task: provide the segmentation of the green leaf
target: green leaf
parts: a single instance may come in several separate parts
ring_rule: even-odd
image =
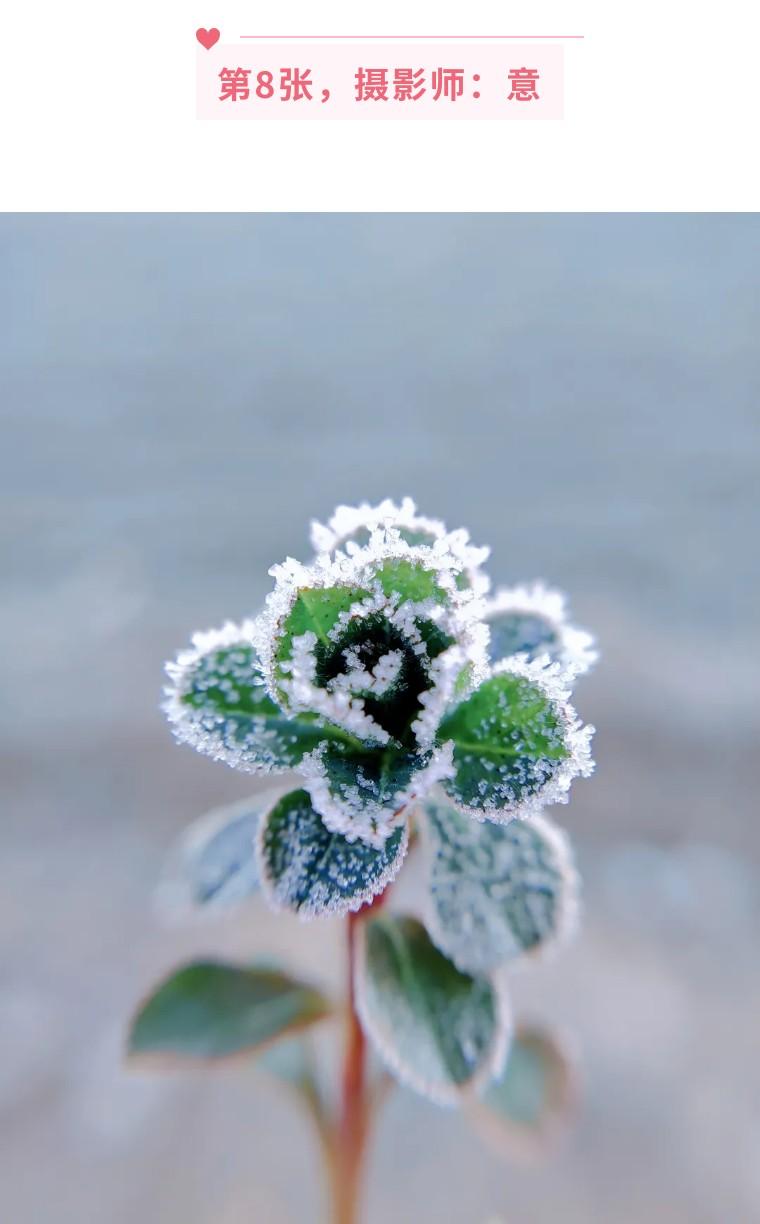
[[[453,638],[426,616],[400,618],[402,623],[394,623],[400,592],[394,592],[386,608],[363,606],[370,592],[356,587],[309,588],[299,591],[279,633],[275,654],[275,670],[279,696],[288,709],[318,712],[323,718],[361,737],[364,743],[415,742],[411,727],[421,710],[420,696],[431,686],[431,662],[455,642]],[[380,565],[376,575],[377,583],[398,581],[406,591],[428,599],[438,591],[435,574],[400,559]]]
[[[287,665],[293,654],[293,640],[311,632],[323,649],[332,647],[330,632],[336,625],[342,613],[347,612],[353,605],[366,599],[370,594],[367,590],[344,586],[326,588],[306,588],[298,592],[288,614],[281,624],[274,656],[277,675],[280,680],[287,679],[289,672]]]
[[[166,1055],[189,1060],[219,1059],[244,1052],[253,1053],[275,1040],[322,1019],[330,1010],[328,1002],[319,991],[281,972],[265,968],[245,967],[210,960],[191,963],[171,974],[152,994],[137,1012],[130,1029],[128,1048],[131,1055]]]
[[[376,849],[358,840],[350,841],[340,833],[330,831],[313,807],[308,792],[298,789],[280,799],[265,819],[261,832],[259,851],[263,886],[276,905],[309,917],[344,914],[356,910],[381,892],[397,874],[406,853],[408,838],[406,821],[390,835],[382,848]]]
[[[464,974],[434,946],[421,923],[412,918],[381,915],[368,918],[360,928],[356,962],[357,1002],[362,1024],[388,1066],[400,1081],[441,1104],[456,1103],[466,1090],[477,1088],[502,1069],[509,1035],[509,1022],[505,999],[489,977]]]
[[[305,755],[330,738],[341,734],[311,715],[292,718],[283,713],[268,694],[255,648],[245,639],[243,627],[228,626],[222,630],[198,637],[196,648],[180,655],[176,663],[166,667],[174,683],[167,693],[168,699],[164,706],[177,738],[205,754],[248,772],[265,772],[297,768]]]
[[[435,546],[436,542],[440,537],[431,531],[419,528],[403,527],[399,527],[398,530],[401,539],[411,546],[424,546],[431,547]]]
[[[381,846],[398,824],[398,815],[418,796],[424,793],[449,770],[448,756],[428,752],[409,752],[388,748],[357,752],[344,745],[327,745],[321,753],[310,760],[305,770],[308,788],[315,806],[330,827],[349,836],[359,837],[371,845]]]
[[[458,804],[483,814],[514,813],[522,802],[542,793],[559,773],[562,784],[560,789],[567,789],[559,767],[572,756],[568,739],[568,722],[557,704],[536,680],[520,673],[505,671],[484,681],[469,698],[456,707],[441,722],[438,733],[439,741],[453,741],[455,776],[443,782],[445,789]]]
[[[400,630],[390,624],[384,614],[378,613],[365,617],[352,619],[325,648],[318,642],[315,647],[316,679],[320,687],[328,688],[340,682],[350,670],[347,664],[347,652],[351,653],[362,668],[349,688],[352,700],[360,699],[363,708],[387,735],[400,738],[408,732],[411,722],[419,713],[419,694],[428,687],[428,660],[415,651]],[[396,657],[395,675],[378,689],[370,687],[375,669],[390,657]],[[436,648],[442,635],[432,639]]]
[[[435,570],[425,567],[421,562],[402,558],[390,558],[377,565],[376,576],[386,596],[399,595],[399,603],[422,603],[431,599],[440,604],[447,604],[451,598],[440,585]]]
[[[501,825],[476,821],[449,804],[428,801],[420,812],[428,859],[428,929],[436,945],[464,971],[485,973],[527,953],[537,953],[565,936],[572,930],[577,906],[577,879],[566,837],[554,824],[538,816]]]
[[[535,612],[522,612],[514,610],[494,613],[486,619],[490,629],[489,656],[492,662],[523,652],[531,660],[542,654],[549,654],[550,658],[554,659],[560,656],[562,647],[556,626],[547,617]]]
[[[571,1115],[577,1092],[574,1072],[569,1059],[554,1036],[539,1029],[521,1026],[514,1037],[507,1062],[502,1074],[488,1084],[479,1100],[471,1104],[470,1115],[477,1128],[508,1156],[532,1155],[554,1137]]]

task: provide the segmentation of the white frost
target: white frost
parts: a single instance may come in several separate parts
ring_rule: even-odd
[[[363,532],[370,535],[380,527],[429,537],[429,542],[445,541],[448,549],[459,556],[465,573],[476,593],[482,595],[489,589],[489,580],[482,567],[490,554],[490,548],[475,546],[470,541],[468,532],[463,528],[449,533],[441,520],[420,515],[413,500],[406,496],[398,505],[389,498],[372,507],[367,501],[355,507],[339,505],[326,525],[312,519],[311,526],[311,543],[316,553],[330,553],[340,549],[350,553],[361,547],[352,537]]]
[[[323,759],[324,745],[305,756],[299,768],[315,806],[330,829],[381,847],[409,804],[454,775],[453,744],[436,745],[439,723],[454,704],[465,700],[486,678],[508,672],[528,678],[552,701],[567,757],[558,762],[540,758],[534,764],[535,794],[500,810],[493,796],[499,761],[485,759],[477,783],[483,805],[459,808],[476,819],[501,822],[538,814],[547,803],[566,802],[572,778],[592,773],[590,741],[594,729],[581,724],[568,700],[570,684],[597,659],[592,636],[568,623],[563,594],[540,583],[501,589],[485,601],[489,584],[482,568],[490,550],[473,545],[466,530],[448,531],[443,522],[420,515],[411,497],[397,503],[388,498],[376,505],[339,506],[327,524],[312,523],[312,542],[318,554],[309,565],[290,558],[269,570],[276,582],[260,617],[193,636],[191,647],[166,666],[170,681],[163,706],[176,737],[213,758],[248,772],[283,771],[283,761],[300,758],[295,732],[288,725],[288,713],[310,712],[357,738],[368,749],[401,748],[385,727],[381,704],[386,699],[391,716],[397,690],[407,682],[408,671],[420,677],[417,711],[410,728],[425,764],[407,785],[380,784],[358,767],[355,777],[330,780]],[[543,621],[552,633],[551,653],[532,660],[520,653],[488,666],[489,622],[504,613],[522,614]],[[322,645],[311,630],[290,637],[288,659],[277,658],[286,622],[301,591],[350,590],[352,601],[324,631],[317,620],[311,622],[322,636]],[[392,590],[387,595],[377,575],[380,566],[402,560],[433,576],[436,593],[413,601]],[[216,670],[203,667],[206,656],[238,645],[247,649],[231,653]],[[387,637],[379,636],[371,624],[363,641],[361,620],[382,617],[388,623]],[[225,710],[202,700],[205,688],[223,693]],[[337,648],[324,671],[318,670],[317,659],[332,641]],[[285,711],[282,719],[268,708],[265,694]],[[235,708],[245,690],[250,709]],[[441,633],[455,643],[440,651]],[[250,647],[257,657],[252,675]],[[185,701],[191,690],[200,700]]]
[[[348,670],[332,679],[327,686],[332,691],[341,688],[351,691],[362,691],[378,697],[384,696],[393,688],[399,677],[402,667],[404,655],[400,650],[389,651],[380,657],[370,672],[362,662],[358,648],[354,647],[343,651]]]
[[[430,686],[419,698],[423,709],[411,725],[420,748],[426,749],[432,746],[439,725],[446,711],[453,701],[457,684],[469,662],[466,652],[459,646],[455,645],[444,651],[432,661],[430,672]],[[471,678],[467,678],[467,683],[461,693],[462,698],[468,695],[476,685]]]
[[[267,817],[261,819],[256,839],[256,855],[262,892],[270,907],[274,910],[296,912],[302,921],[320,917],[334,917],[357,911],[381,894],[398,875],[407,853],[409,840],[408,820],[404,821],[399,847],[393,857],[368,865],[364,861],[366,853],[351,851],[357,839],[331,839],[328,851],[319,855],[315,870],[314,843],[307,830],[306,839],[297,826],[297,813],[288,832],[287,863],[275,878],[272,859],[267,852]]]
[[[280,680],[280,691],[286,697],[289,708],[294,711],[311,711],[346,729],[363,740],[382,745],[388,742],[390,735],[365,711],[363,698],[354,697],[347,687],[323,687],[317,684],[315,679],[317,666],[314,650],[317,643],[316,635],[310,631],[293,638],[291,659],[281,666],[289,674]]]
[[[500,588],[484,602],[483,616],[486,624],[503,612],[535,617],[545,623],[557,640],[557,659],[572,678],[588,671],[598,659],[598,654],[592,634],[568,623],[566,595],[558,590],[537,581],[531,584]]]
[[[203,709],[195,708],[183,701],[197,681],[199,668],[207,656],[238,645],[249,648],[253,645],[254,621],[246,620],[239,624],[228,621],[221,628],[196,632],[191,639],[192,645],[164,666],[171,683],[165,687],[162,706],[176,739],[193,747],[198,751],[244,772],[267,773],[273,770],[283,771],[279,758],[274,750],[276,737],[268,730],[265,719],[247,715],[248,732],[244,732],[235,718],[221,717]],[[256,682],[243,655],[238,661],[233,654],[229,658],[224,676],[214,676],[214,685],[226,692],[234,704],[236,673],[239,669],[238,681],[250,686]]]
[[[569,701],[572,674],[558,662],[551,663],[545,655],[529,663],[518,656],[499,661],[491,669],[491,676],[510,674],[526,678],[537,687],[551,703],[559,724],[562,740],[568,754],[555,766],[535,792],[503,807],[493,799],[476,808],[459,802],[451,795],[450,800],[462,811],[477,819],[505,823],[517,818],[524,819],[540,815],[544,807],[554,803],[568,803],[570,785],[576,777],[589,777],[595,768],[590,746],[595,729],[592,725],[583,725]]]
[[[349,553],[322,554],[308,567],[291,558],[270,570],[276,584],[252,630],[271,697],[294,711],[315,711],[370,743],[387,744],[389,735],[365,712],[363,694],[380,692],[395,679],[394,668],[401,663],[392,650],[381,662],[381,670],[370,676],[362,667],[359,656],[347,657],[344,676],[324,687],[316,684],[315,634],[309,631],[292,639],[292,658],[278,665],[277,653],[284,625],[301,591],[340,588],[368,593],[338,615],[328,637],[337,642],[349,624],[380,614],[405,637],[411,650],[426,658],[427,648],[418,623],[427,619],[456,641],[470,680],[470,688],[475,687],[487,670],[487,631],[481,621],[482,602],[471,589],[458,586],[458,578],[464,573],[464,561],[449,548],[455,532],[421,546],[407,543],[395,528],[375,527],[368,544]],[[420,600],[402,600],[397,592],[386,594],[376,575],[378,567],[393,560],[404,560],[430,573],[445,596],[443,602],[431,597]],[[420,731],[427,745],[431,738],[431,715],[420,720]],[[435,686],[442,671],[433,660],[431,687]],[[439,700],[434,708],[443,709]]]
[[[430,754],[429,760],[411,779],[407,785],[398,789],[391,798],[381,802],[376,782],[358,770],[355,786],[340,790],[340,795],[334,795],[323,759],[323,750],[319,749],[305,756],[301,764],[301,770],[315,810],[320,814],[327,828],[352,840],[359,839],[371,846],[382,847],[387,839],[407,816],[406,810],[412,802],[425,796],[436,784],[453,775],[452,744],[447,744]]]

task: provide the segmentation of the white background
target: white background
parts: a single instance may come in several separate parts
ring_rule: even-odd
[[[304,0],[285,6],[207,0],[202,4],[132,1],[127,5],[18,1],[4,18],[0,52],[4,178],[0,208],[13,210],[756,210],[760,191],[757,163],[758,91],[758,19],[753,6],[732,1],[711,8],[647,0],[634,5],[593,2],[505,5],[417,4],[390,0],[372,9],[337,0],[316,7]],[[566,119],[557,123],[277,123],[217,124],[195,120],[195,28],[220,26],[223,42],[243,33],[454,34],[585,34],[585,41],[566,43]]]

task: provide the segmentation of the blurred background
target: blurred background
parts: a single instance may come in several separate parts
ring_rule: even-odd
[[[760,218],[740,215],[77,215],[0,217],[3,452],[2,748],[4,885],[0,899],[0,1195],[3,1219],[33,1224],[289,1224],[323,1218],[317,1145],[289,1098],[253,1070],[149,1076],[123,1067],[124,1028],[138,998],[179,959],[199,954],[279,955],[292,967],[340,986],[339,929],[272,916],[255,902],[242,918],[174,930],[158,921],[151,900],[166,852],[185,824],[211,806],[250,794],[252,781],[174,744],[159,709],[163,662],[200,629],[255,612],[271,585],[266,568],[287,554],[306,557],[309,517],[326,518],[336,503],[412,494],[422,509],[490,544],[496,581],[544,578],[569,591],[574,620],[598,632],[603,662],[575,693],[580,714],[597,725],[597,774],[552,813],[574,836],[585,881],[585,925],[575,945],[554,963],[514,977],[517,1013],[559,1026],[578,1054],[584,1095],[577,1124],[542,1165],[506,1164],[451,1113],[399,1090],[384,1112],[369,1178],[366,1222],[670,1224],[760,1220],[758,699]]]

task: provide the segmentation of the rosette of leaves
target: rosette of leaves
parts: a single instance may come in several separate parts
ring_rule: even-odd
[[[250,800],[213,814],[184,837],[162,889],[165,899],[197,913],[224,910],[259,895],[272,907],[309,918],[349,915],[351,1015],[393,1077],[443,1104],[478,1098],[483,1109],[508,1113],[517,1082],[525,1098],[525,1067],[538,1068],[539,1055],[520,1055],[518,1078],[506,979],[509,968],[560,944],[574,928],[578,887],[567,838],[543,813],[547,804],[566,801],[573,778],[591,773],[590,727],[583,727],[569,702],[571,685],[595,658],[590,636],[567,624],[563,599],[542,587],[502,589],[488,599],[487,549],[473,546],[467,533],[422,516],[409,500],[339,508],[327,524],[311,524],[316,555],[306,564],[290,558],[270,571],[275,585],[258,617],[199,635],[170,665],[165,708],[178,740],[251,775],[284,775]],[[211,961],[183,967],[159,986],[133,1021],[132,1052],[214,1058],[255,1051],[329,1015],[333,1004],[314,986],[262,966],[238,966]],[[383,902],[412,844],[422,858],[422,890],[415,913],[397,913]],[[532,1103],[550,1079],[536,1073]]]
[[[582,728],[569,704],[569,682],[577,672],[567,662],[560,610],[553,607],[556,653],[535,654],[535,620],[503,609],[504,595],[485,603],[480,595],[487,582],[481,568],[488,551],[472,546],[465,531],[449,532],[435,520],[418,517],[409,498],[398,507],[387,501],[378,507],[340,508],[327,527],[313,526],[314,538],[327,549],[306,565],[291,559],[272,568],[275,586],[260,617],[195,636],[192,647],[167,666],[172,682],[164,705],[177,737],[207,754],[250,773],[299,772],[316,814],[329,831],[380,850],[405,822],[408,807],[440,783],[455,803],[478,819],[509,820],[566,798],[572,777],[590,772],[589,728]],[[505,615],[513,618],[506,634]]]

